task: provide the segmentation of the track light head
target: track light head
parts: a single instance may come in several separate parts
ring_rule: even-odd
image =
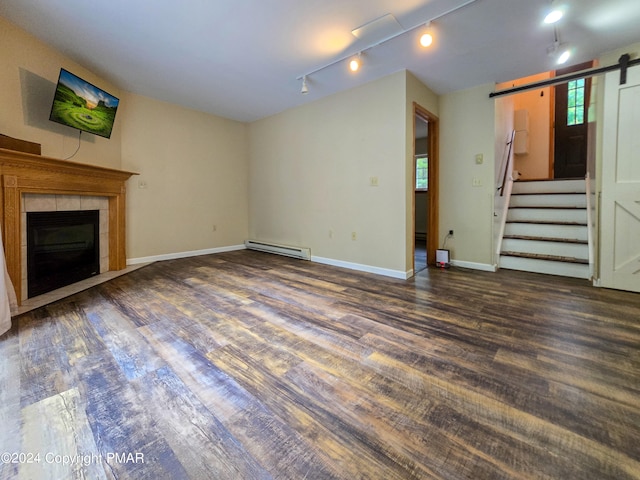
[[[301,94],[305,95],[308,94],[307,78],[305,74],[302,79],[302,83]]]
[[[349,63],[349,69],[353,72],[354,72],[358,71],[361,65],[361,53],[357,53],[359,54],[357,56],[352,58]]]
[[[567,62],[571,55],[571,50],[568,48],[564,48],[560,50],[559,49],[559,53],[557,57],[556,62],[558,64],[564,64]]]
[[[419,41],[421,46],[426,47],[424,48],[431,46],[433,42],[433,38],[431,26],[431,22],[428,22],[425,26],[425,28],[423,32],[420,37]]]
[[[561,44],[558,42],[554,42],[554,44],[547,49],[547,54],[554,59],[555,63],[559,65],[563,64],[567,62],[571,56],[572,52],[571,48],[566,44]]]
[[[560,5],[555,0],[551,2],[551,7],[549,11],[543,20],[545,24],[554,24],[561,20],[564,15],[564,10],[565,10],[564,6]]]

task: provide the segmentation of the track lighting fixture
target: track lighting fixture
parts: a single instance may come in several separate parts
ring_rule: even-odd
[[[431,22],[429,22],[425,25],[425,29],[421,35],[419,41],[421,46],[426,47],[424,48],[431,46],[433,42],[433,36],[431,32]]]
[[[304,75],[297,77],[298,80],[302,80],[301,94],[308,94],[306,78],[307,77],[327,68],[347,60],[350,71],[356,72],[360,69],[362,61],[362,53],[379,46],[409,32],[414,32],[418,29],[424,29],[420,36],[420,44],[425,48],[432,45],[434,38],[430,28],[433,21],[453,13],[476,2],[478,0],[464,0],[462,3],[432,18],[426,22],[422,22],[412,27],[403,29],[369,45],[361,48],[360,52],[355,55],[351,53],[347,55],[336,59],[311,71],[309,71]]]
[[[361,53],[359,53],[349,61],[349,69],[353,72],[355,72],[359,70],[361,63]]]

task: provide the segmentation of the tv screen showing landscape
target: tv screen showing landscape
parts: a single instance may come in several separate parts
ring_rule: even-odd
[[[117,109],[120,100],[64,69],[61,69],[50,116],[50,120],[64,125],[107,138],[111,136]]]

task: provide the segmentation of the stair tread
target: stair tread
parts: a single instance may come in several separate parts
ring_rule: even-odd
[[[588,259],[584,259],[571,257],[553,256],[555,255],[537,254],[508,251],[501,252],[501,256],[508,256],[541,260],[556,261],[556,262],[569,263],[583,264],[588,265],[589,263]]]
[[[512,206],[510,205],[509,209],[544,209],[563,210],[561,209],[570,210],[586,210],[586,206],[564,205],[540,205]]]
[[[532,224],[553,225],[579,226],[587,227],[586,223],[579,222],[557,221],[530,220],[507,220],[506,223],[511,224],[515,224],[519,223],[526,224]]]
[[[556,242],[563,243],[580,244],[587,245],[589,241],[577,239],[564,238],[550,237],[530,236],[524,235],[515,235],[505,234],[502,238],[509,239],[524,240],[537,241]]]
[[[524,183],[533,183],[556,182],[560,183],[565,182],[579,181],[583,181],[586,179],[583,177],[570,177],[566,178],[549,178],[541,179],[543,178],[535,179],[518,179],[517,182]]]
[[[553,192],[555,191],[533,192],[512,192],[511,195],[514,196],[524,196],[547,195],[584,195],[587,193],[583,190],[584,191],[561,191]]]

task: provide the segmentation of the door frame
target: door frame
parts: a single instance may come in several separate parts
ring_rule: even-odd
[[[557,127],[556,123],[557,103],[557,94],[558,88],[566,88],[568,81],[555,85],[550,88],[550,125],[551,129],[549,141],[549,179],[556,179],[555,165],[556,145]],[[585,174],[588,170],[588,155],[587,151],[589,139],[588,138],[589,133],[588,128],[588,112],[590,103],[591,87],[591,77],[584,77],[585,81],[585,119],[584,124],[586,132],[585,149]],[[593,68],[594,64],[593,60],[573,65],[553,71],[553,77],[581,71]],[[563,110],[563,116],[566,120],[566,109]],[[566,177],[560,177],[561,179]]]
[[[415,156],[416,116],[427,122],[428,128],[428,156],[429,160],[428,171],[428,184],[427,199],[428,197],[426,246],[427,254],[427,266],[436,264],[436,251],[438,247],[439,232],[438,229],[439,220],[438,215],[439,210],[438,205],[438,195],[439,187],[438,183],[439,173],[439,122],[438,117],[433,114],[413,101],[413,114],[412,179],[411,190],[412,188],[412,222],[413,226],[412,231],[412,257],[413,271],[415,276],[415,235],[416,231],[415,216],[415,191],[416,179]]]

